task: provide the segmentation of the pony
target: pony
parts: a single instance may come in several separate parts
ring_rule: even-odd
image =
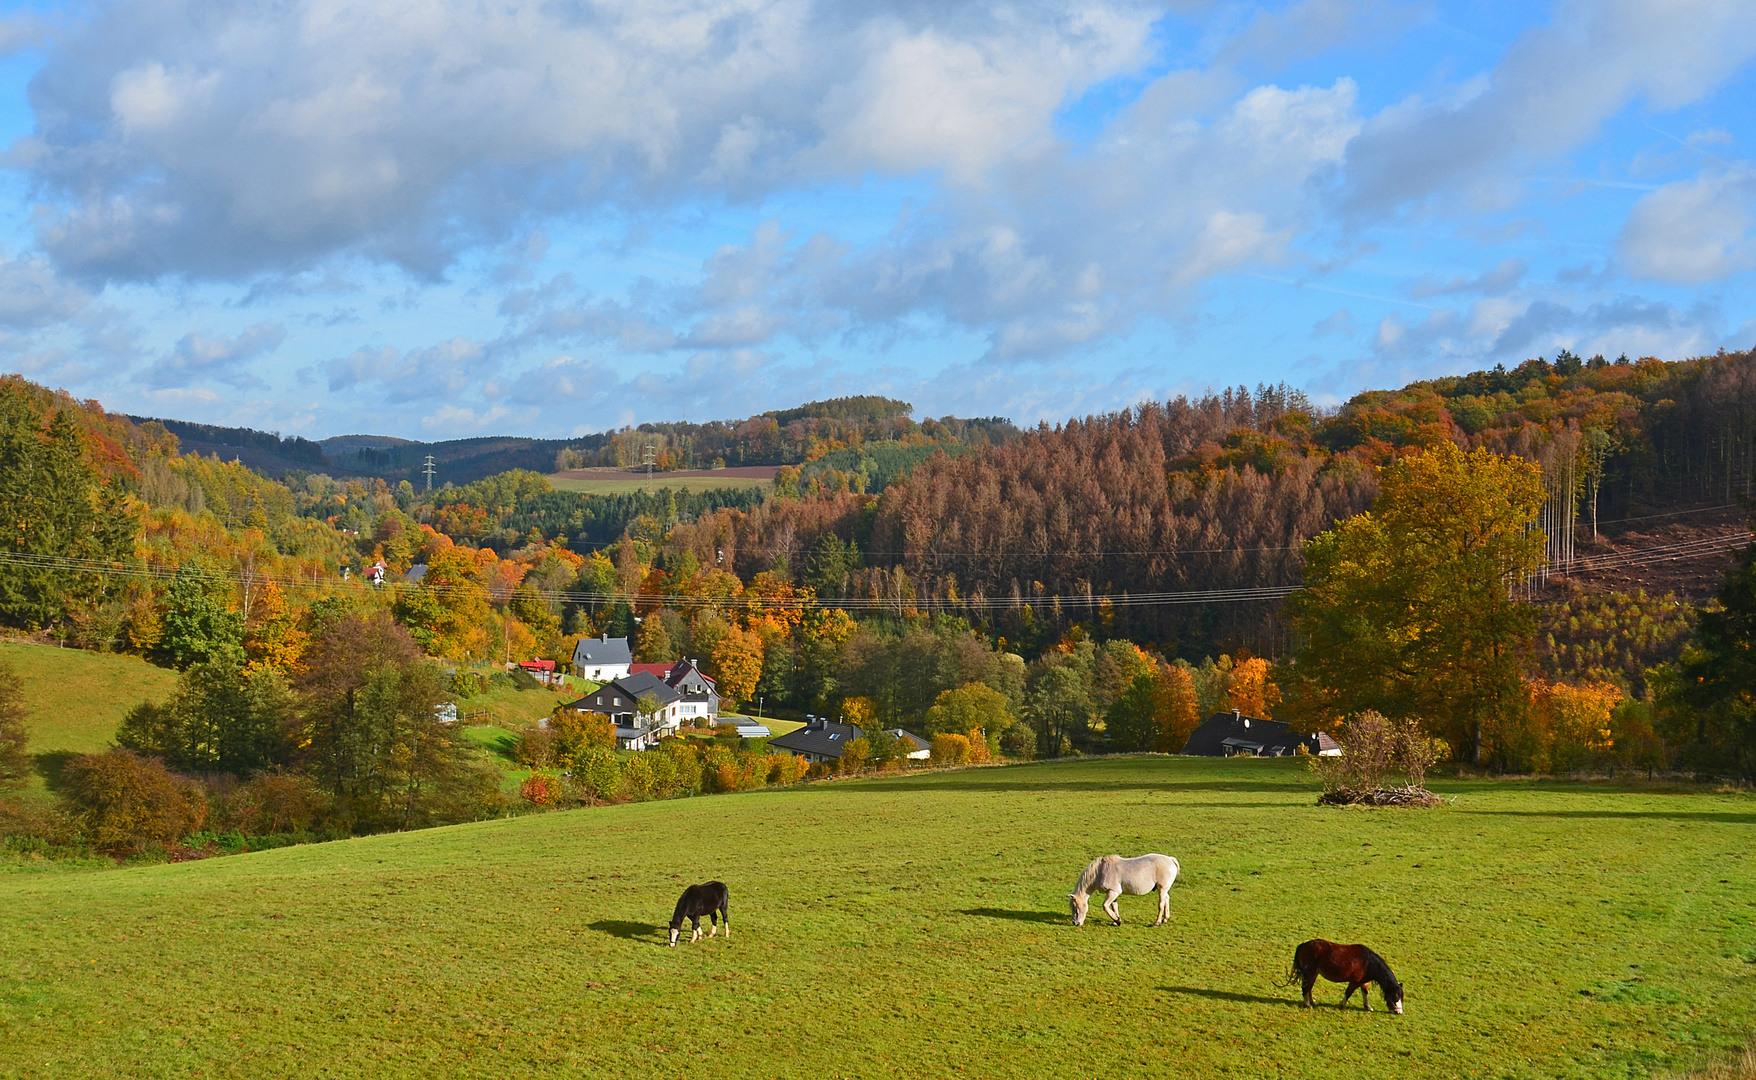
[[[1181,867],[1175,858],[1157,853],[1128,858],[1112,854],[1096,859],[1086,867],[1069,897],[1073,925],[1082,926],[1086,919],[1089,894],[1096,891],[1106,892],[1107,896],[1102,908],[1116,926],[1122,924],[1117,901],[1121,894],[1143,895],[1156,890],[1159,894],[1158,918],[1150,925],[1157,927],[1169,919],[1169,892]]]
[[[691,923],[692,930],[691,943],[698,941],[702,935],[699,919],[708,915],[712,928],[707,936],[716,936],[723,920],[727,941],[730,936],[729,913],[729,890],[723,882],[711,881],[706,883],[687,887],[679,898],[669,925],[671,948],[677,944],[683,921],[687,918]]]
[[[1300,944],[1295,951],[1292,970],[1286,983],[1302,982],[1304,1007],[1313,1008],[1312,989],[1319,975],[1332,982],[1345,982],[1348,988],[1341,1004],[1344,1008],[1356,989],[1360,992],[1364,1009],[1371,1011],[1368,999],[1368,983],[1376,982],[1384,999],[1395,1014],[1403,1014],[1403,989],[1385,961],[1371,949],[1361,944],[1340,945],[1321,939],[1313,939]]]

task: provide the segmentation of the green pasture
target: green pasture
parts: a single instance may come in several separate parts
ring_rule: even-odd
[[[987,1077],[1645,1077],[1746,1044],[1756,1015],[1756,799],[1747,794],[1669,793],[1567,783],[1439,782],[1453,804],[1435,811],[1322,810],[1297,762],[1139,758],[1009,766],[555,813],[170,865],[0,877],[0,1077],[982,1076]],[[1337,1009],[1341,988],[1320,983],[1320,1009],[1305,1012],[1277,982],[1297,941],[1314,936],[1372,944],[1407,984],[1407,1015]],[[1154,850],[1180,857],[1170,926],[1149,928],[1150,898],[1123,898],[1124,926],[1068,926],[1065,897],[1078,870],[1094,855]],[[730,883],[735,936],[667,949],[663,927],[682,885],[712,878]]]
[[[13,642],[0,642],[0,658],[11,663],[22,679],[29,715],[27,721],[32,753],[67,751],[81,753],[99,751],[108,745],[125,712],[144,700],[163,700],[176,685],[177,672],[151,664],[135,656],[107,654]]]
[[[744,477],[680,476],[655,473],[650,483],[644,475],[608,475],[603,478],[582,478],[553,475],[547,477],[555,490],[601,495],[620,494],[667,489],[679,491],[698,492],[712,490],[753,488],[772,489],[772,481]]]

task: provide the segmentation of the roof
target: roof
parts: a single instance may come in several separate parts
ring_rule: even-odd
[[[846,746],[853,741],[864,736],[864,732],[859,727],[828,720],[812,720],[808,726],[769,740],[770,748],[825,757],[840,757]]]
[[[591,693],[566,706],[573,710],[604,712],[617,709],[634,712],[636,703],[640,698],[650,695],[661,705],[666,705],[678,699],[679,693],[649,673],[642,672],[610,681]],[[612,702],[619,697],[625,703],[618,706]]]
[[[610,666],[631,665],[632,659],[628,639],[624,637],[612,639],[601,635],[599,639],[583,638],[577,643],[572,663],[577,666]]]
[[[428,569],[427,564],[414,564],[403,576],[403,581],[410,583],[419,583],[423,581]]]
[[[913,751],[931,751],[931,742],[900,728],[888,729],[888,733],[901,741],[910,744]]]
[[[529,670],[553,671],[556,665],[555,661],[548,659],[534,659],[529,661],[523,661],[519,662],[519,667]]]
[[[1207,756],[1224,756],[1229,752],[1244,749],[1254,753],[1276,756],[1296,753],[1301,742],[1310,752],[1318,752],[1323,736],[1306,735],[1292,731],[1286,722],[1246,716],[1236,712],[1215,713],[1193,731],[1181,752],[1186,755]]]
[[[631,673],[643,673],[650,674],[667,682],[673,665],[668,663],[632,663],[631,668]]]

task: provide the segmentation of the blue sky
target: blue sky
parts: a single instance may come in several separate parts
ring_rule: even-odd
[[[0,366],[125,411],[323,436],[361,431],[427,439],[487,434],[576,435],[643,420],[729,418],[842,393],[884,393],[912,400],[918,412],[1054,420],[1228,384],[1288,381],[1329,402],[1368,388],[1558,352],[1675,358],[1756,344],[1756,9],[1745,0],[1205,3],[726,0],[468,4],[315,0],[253,5],[137,0],[121,5],[12,6],[0,26]]]

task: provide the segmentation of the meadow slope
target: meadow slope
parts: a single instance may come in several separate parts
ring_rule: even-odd
[[[406,1077],[605,1076],[1107,1076],[1135,1072],[1212,1077],[1634,1077],[1685,1065],[1748,1041],[1756,1014],[1756,797],[1736,794],[1626,792],[1595,785],[1440,782],[1454,804],[1429,812],[1319,809],[1297,762],[1140,758],[1026,765],[557,813],[159,867],[1,874],[0,1076]],[[1275,984],[1297,942],[1312,935],[1373,944],[1406,982],[1408,1015],[1336,1010],[1340,988],[1324,983],[1314,1012]],[[1068,926],[1065,894],[1086,859],[1112,851],[1166,851],[1184,862],[1169,927],[1150,929],[1151,900],[1123,898],[1124,926]],[[730,883],[735,936],[667,950],[662,928],[681,885],[711,877]]]

